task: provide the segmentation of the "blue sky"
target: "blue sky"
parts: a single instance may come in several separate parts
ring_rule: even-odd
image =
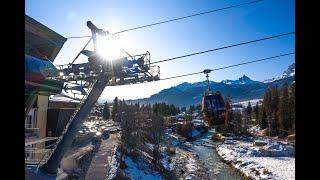
[[[151,61],[154,61],[219,47],[288,32],[295,31],[295,8],[293,0],[265,0],[258,3],[239,7],[169,23],[120,34],[120,40],[124,48],[131,54],[140,54],[149,51],[151,55]],[[65,37],[73,36],[90,35],[90,31],[86,25],[86,21],[90,20],[100,28],[113,32],[129,28],[196,13],[250,1],[248,0],[127,0],[54,0],[25,0],[25,6],[26,14],[32,17]],[[161,78],[200,71],[206,68],[213,68],[276,55],[294,51],[295,43],[294,35],[275,39],[204,54],[158,64],[161,69]],[[268,61],[219,71],[211,73],[211,80],[218,81],[229,79],[237,79],[244,74],[255,80],[265,80],[281,74],[288,66],[294,62],[294,55]],[[162,89],[177,85],[183,82],[195,82],[205,80],[204,75],[197,75],[182,78],[136,85],[113,87],[106,87],[101,97],[111,99],[116,96],[127,99],[146,97],[158,92]],[[70,62],[82,48],[88,39],[70,39],[65,44],[53,64],[65,64]],[[85,56],[80,56],[79,62],[87,60]]]

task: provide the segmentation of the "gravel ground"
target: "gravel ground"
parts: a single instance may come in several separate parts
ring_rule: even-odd
[[[207,170],[204,166],[204,164],[200,161],[198,157],[193,154],[193,153],[181,148],[176,148],[176,154],[172,159],[172,161],[174,165],[174,169],[173,171],[176,176],[179,179],[191,179],[195,180],[200,179],[209,179],[208,171]]]

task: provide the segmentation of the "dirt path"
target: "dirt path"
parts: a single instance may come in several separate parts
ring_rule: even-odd
[[[87,171],[85,179],[88,180],[101,180],[106,179],[107,174],[109,170],[109,162],[110,162],[114,147],[118,141],[118,136],[117,138],[118,133],[113,133],[115,134],[110,134],[109,138],[105,140],[103,138],[99,148],[95,154]]]

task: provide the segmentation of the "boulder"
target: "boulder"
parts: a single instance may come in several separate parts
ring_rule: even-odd
[[[260,135],[265,136],[268,134],[268,129],[266,129],[268,128],[264,129],[260,131]]]
[[[259,140],[255,140],[253,144],[255,146],[264,146],[268,144],[268,142],[266,141]]]
[[[224,141],[225,139],[225,137],[220,134],[216,134],[212,136],[212,140],[215,141]]]

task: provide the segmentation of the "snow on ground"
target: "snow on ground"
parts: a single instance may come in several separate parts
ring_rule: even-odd
[[[163,154],[163,159],[162,157],[161,162],[163,166],[166,170],[171,171],[173,170],[175,164],[173,163],[169,163],[169,161],[170,157],[166,154]]]
[[[187,167],[188,172],[195,172],[197,169],[197,165],[195,159],[194,159],[191,157],[189,157],[187,161],[186,167]]]
[[[262,179],[266,178],[279,179],[294,179],[295,166],[294,149],[293,147],[271,139],[266,139],[268,140],[263,140],[268,144],[263,146],[254,146],[253,142],[240,140],[227,140],[216,148],[218,154],[228,163],[229,163],[237,169],[244,173],[246,175],[255,179]]]
[[[94,121],[85,121],[82,126],[81,130],[78,131],[78,133],[83,134],[90,133],[94,133],[98,136],[102,134],[100,133],[103,133],[103,131],[115,132],[119,130],[120,130],[120,126],[112,121],[96,120]]]
[[[250,128],[248,130],[249,133],[258,135],[259,134],[260,134],[261,129],[258,125],[254,125],[256,126],[253,126]]]
[[[80,101],[67,97],[67,95],[62,93],[61,94],[53,95],[52,94],[49,98],[50,101],[65,102],[74,102],[79,103]]]
[[[171,142],[171,144],[175,146],[179,146],[185,142],[185,139],[172,134],[168,134],[167,137]]]
[[[154,144],[149,143],[145,143],[146,147],[147,146],[152,152],[154,148]]]
[[[178,179],[208,179],[208,170],[195,154],[190,151],[180,148],[176,148],[176,153],[172,160],[173,164],[173,172]]]
[[[233,104],[240,104],[244,107],[247,107],[249,102],[251,103],[251,106],[255,106],[257,103],[260,104],[258,103],[264,99],[253,99],[251,100],[243,101],[235,103]]]
[[[159,173],[155,172],[150,172],[140,169],[138,164],[136,162],[135,163],[131,157],[126,156],[125,159],[125,163],[127,166],[127,168],[125,170],[126,174],[127,174],[133,179],[150,180],[159,180],[163,179],[161,175]]]
[[[247,159],[249,160],[247,161],[252,161],[262,166],[267,167],[267,169],[271,171],[276,177],[275,179],[280,179],[282,180],[295,179],[295,158],[289,157],[251,157]]]
[[[115,152],[111,158],[110,167],[107,178],[107,180],[111,180],[115,178],[117,174],[117,172],[119,168],[119,163],[117,159],[117,156],[119,156],[119,147],[117,144],[114,148],[114,152]]]

